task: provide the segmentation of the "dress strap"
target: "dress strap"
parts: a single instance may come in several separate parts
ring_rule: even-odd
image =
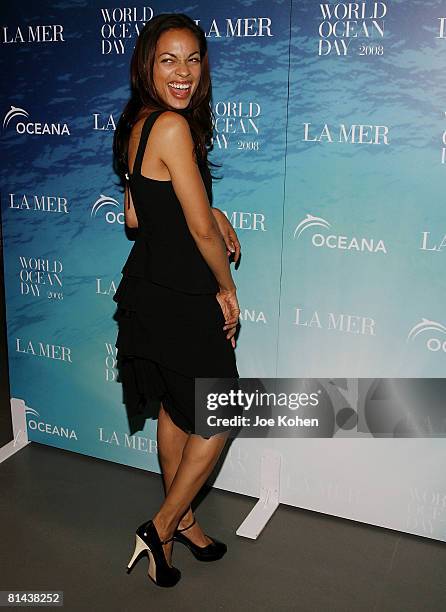
[[[141,134],[137,152],[134,164],[132,175],[138,174],[139,176],[141,173],[141,167],[149,134],[152,127],[156,119],[164,110],[157,110],[150,113],[145,120],[141,132]]]

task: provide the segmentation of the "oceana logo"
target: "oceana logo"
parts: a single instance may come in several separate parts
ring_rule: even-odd
[[[344,250],[351,250],[359,252],[370,252],[374,253],[381,252],[387,255],[387,250],[383,240],[376,240],[373,238],[339,235],[334,233],[319,233],[313,231],[311,238],[312,246]],[[293,238],[299,239],[304,232],[308,232],[309,228],[319,227],[327,231],[332,227],[328,221],[320,217],[307,214],[305,218],[298,223],[293,232]]]
[[[70,135],[69,129],[66,123],[50,123],[34,122],[30,121],[30,115],[25,109],[18,107],[11,106],[10,110],[6,114],[3,121],[3,130],[7,129],[11,121],[22,118],[22,121],[19,120],[15,125],[15,131],[20,134],[41,135]]]
[[[412,341],[422,333],[424,338],[427,333],[428,337],[425,344],[427,349],[432,352],[437,352],[439,351],[446,352],[446,339],[441,336],[446,336],[446,326],[441,323],[424,318],[411,329],[407,337],[407,341]]]
[[[111,207],[111,210],[106,210],[104,217],[107,223],[113,224],[114,223],[125,224],[124,213],[122,212],[116,212],[116,209],[120,209],[120,206],[117,200],[112,197],[101,194],[99,198],[93,204],[90,217],[94,218],[97,217],[100,210],[106,207]]]
[[[27,406],[24,414],[28,417],[35,417],[33,418],[28,418],[27,423],[29,430],[36,430],[50,435],[54,435],[63,438],[78,440],[77,435],[75,430],[65,427],[58,426],[47,423],[39,419],[40,415],[37,411]]]

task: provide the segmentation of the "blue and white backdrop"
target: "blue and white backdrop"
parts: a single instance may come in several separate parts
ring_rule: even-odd
[[[154,2],[127,4],[105,1],[29,0],[2,8],[0,65],[6,85],[2,98],[2,209],[11,395],[26,402],[28,433],[30,440],[157,472],[156,422],[148,421],[143,431],[130,437],[115,366],[114,293],[131,244],[125,237],[121,196],[111,164],[113,130],[128,95],[129,61],[140,27],[159,12],[185,12],[205,29],[210,51],[216,121],[213,160],[222,164],[223,181],[214,182],[214,204],[226,213],[240,236],[243,254],[240,267],[234,271],[242,312],[237,357],[241,377],[334,377],[341,382],[332,404],[353,405],[352,379],[359,377],[443,377],[446,361],[446,282],[441,271],[446,244],[446,216],[442,186],[446,170],[446,9],[443,2],[418,0],[348,3],[297,1]],[[372,432],[345,432],[334,417],[327,439],[235,440],[214,485],[256,497],[260,486],[260,459],[268,448],[282,457],[280,502],[446,540],[445,444],[443,439],[376,439]]]

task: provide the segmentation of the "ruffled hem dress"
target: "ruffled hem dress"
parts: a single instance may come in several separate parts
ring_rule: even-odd
[[[131,434],[143,429],[147,418],[157,418],[161,402],[175,424],[187,433],[196,433],[197,411],[206,411],[205,405],[195,406],[195,378],[225,378],[231,386],[239,377],[234,350],[223,329],[225,322],[223,313],[217,300],[218,284],[190,234],[181,206],[175,194],[171,181],[159,181],[142,176],[140,172],[142,160],[151,128],[162,111],[155,111],[149,115],[143,126],[130,184],[132,199],[138,219],[138,235],[122,271],[123,277],[113,298],[118,306],[115,316],[119,328],[116,340],[118,379],[122,384],[123,400],[126,407]],[[207,166],[200,166],[210,202],[212,202],[212,181]],[[228,430],[227,428],[215,428],[215,433]]]

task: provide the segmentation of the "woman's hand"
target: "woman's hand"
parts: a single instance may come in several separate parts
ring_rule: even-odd
[[[240,310],[235,290],[221,290],[215,295],[219,303],[225,318],[225,324],[223,329],[228,331],[226,338],[231,340],[232,347],[235,348],[236,345],[234,336],[238,322],[240,313]]]
[[[234,253],[234,261],[236,264],[240,256],[240,244],[238,240],[237,235],[231,224],[224,213],[217,208],[211,207],[212,212],[216,221],[221,234],[222,234],[227,250],[227,255]]]

